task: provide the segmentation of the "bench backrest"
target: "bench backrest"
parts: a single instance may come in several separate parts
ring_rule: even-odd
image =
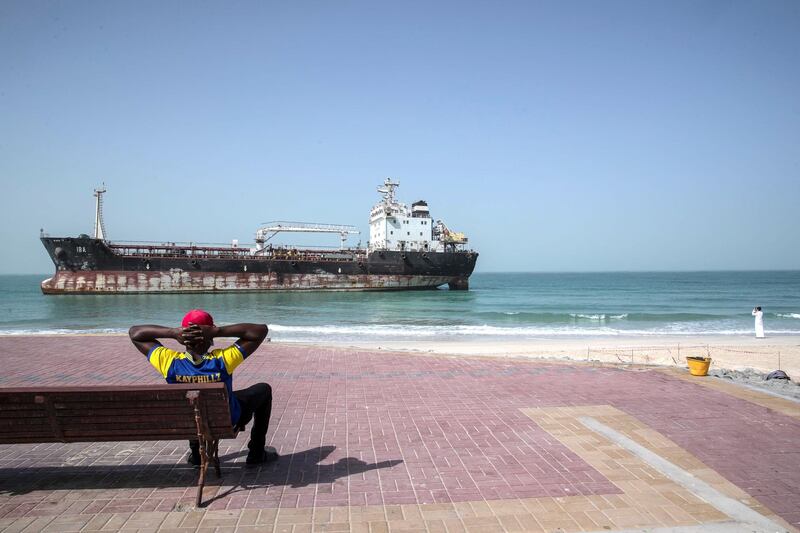
[[[169,384],[145,386],[61,387],[0,389],[0,443],[133,441],[193,439],[197,437],[197,423],[195,417],[195,404],[199,408],[207,430],[214,439],[235,437],[231,422],[227,393],[223,383],[204,384]]]

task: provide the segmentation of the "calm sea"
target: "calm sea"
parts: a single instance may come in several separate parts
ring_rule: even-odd
[[[773,272],[569,273],[479,273],[472,275],[470,292],[440,290],[403,292],[313,293],[249,293],[245,294],[42,296],[38,283],[48,275],[0,275],[0,334],[41,334],[95,332],[122,332],[135,323],[178,324],[186,309],[207,308],[221,324],[246,321],[269,323],[274,340],[292,341],[437,340],[477,340],[629,335],[752,335],[753,328],[752,307],[762,305],[767,335],[800,335],[800,271]]]

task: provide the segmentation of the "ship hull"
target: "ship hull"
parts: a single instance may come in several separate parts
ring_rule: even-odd
[[[118,253],[101,240],[88,238],[58,238],[42,237],[42,241],[56,267],[54,276],[40,283],[44,294],[111,294],[244,292],[267,291],[360,291],[432,289],[445,285],[458,290],[468,289],[468,279],[474,268],[478,253],[470,252],[439,252],[435,253],[388,251],[355,251],[332,254],[311,260],[308,253],[277,254],[267,257],[248,255],[232,248],[216,257],[204,257],[210,249],[199,247],[188,252],[134,255]]]

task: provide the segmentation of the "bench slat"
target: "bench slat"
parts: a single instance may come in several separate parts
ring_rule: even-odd
[[[62,439],[56,438],[51,433],[45,434],[30,434],[24,433],[13,435],[13,441],[6,441],[6,436],[0,436],[0,443],[5,444],[61,443],[104,442],[172,441],[179,440],[192,440],[197,438],[197,434],[188,431],[183,433],[179,432],[174,432],[169,434],[159,433],[152,434],[139,432],[129,435],[122,435],[116,432],[107,434],[101,433],[97,433],[90,435],[70,436],[66,436]]]
[[[193,416],[193,409],[172,410],[168,408],[155,410],[148,408],[142,408],[134,406],[128,407],[96,407],[81,409],[58,409],[56,413],[59,419],[71,417],[104,416],[137,416],[180,416],[184,417],[190,414]],[[230,418],[230,413],[228,409],[223,406],[215,406],[209,409],[209,415],[211,419],[220,418]]]
[[[45,417],[32,418],[0,419],[0,428],[13,427],[19,426],[24,427],[50,427],[49,420]]]
[[[46,417],[47,413],[43,409],[39,408],[39,409],[20,410],[10,411],[0,411],[0,420],[5,419],[35,418],[40,417]]]
[[[124,391],[118,392],[104,391],[91,394],[91,401],[95,403],[106,402],[123,402],[129,400],[166,401],[176,401],[185,400],[186,396],[186,390],[163,390],[159,391],[149,391],[137,393],[133,391]],[[69,401],[77,399],[87,398],[86,393],[72,392],[65,393],[57,392],[48,395],[54,403],[61,401]],[[227,393],[223,390],[216,391],[202,391],[204,396],[221,398],[227,397]]]

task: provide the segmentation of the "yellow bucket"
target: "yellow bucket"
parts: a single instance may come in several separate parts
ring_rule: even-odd
[[[689,369],[690,374],[694,376],[705,376],[708,374],[708,370],[711,363],[711,358],[707,357],[686,357]]]

